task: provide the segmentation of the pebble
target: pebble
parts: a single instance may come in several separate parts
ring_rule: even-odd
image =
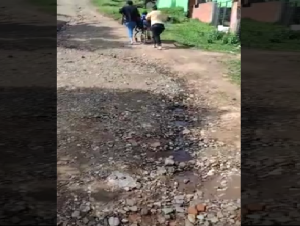
[[[201,221],[203,221],[205,218],[205,216],[203,215],[197,215],[197,219]]]
[[[216,217],[213,217],[209,219],[212,223],[216,223],[220,220]]]
[[[78,211],[74,211],[71,216],[74,218],[78,218],[80,216],[80,212]]]
[[[141,211],[141,215],[144,216],[148,215],[149,214],[149,210],[146,208],[142,208]]]
[[[201,212],[205,212],[206,210],[206,205],[202,204],[197,204],[196,208],[197,210],[197,211]]]
[[[198,212],[195,206],[190,206],[187,211],[189,213],[187,214],[197,215]]]
[[[187,219],[185,221],[185,226],[194,226],[194,224]]]
[[[163,208],[162,210],[165,215],[166,215],[170,214],[174,212],[174,209],[172,208]]]
[[[136,206],[131,206],[133,207],[129,207],[129,210],[133,212],[137,212],[138,211],[138,207]]]
[[[188,219],[191,223],[195,223],[196,222],[196,218],[194,214],[188,214],[187,219],[188,217]]]
[[[120,225],[120,221],[118,217],[110,217],[108,221],[109,225],[110,226],[119,226]]]
[[[165,165],[168,166],[173,166],[175,163],[176,162],[172,159],[169,158],[165,159]]]
[[[164,217],[160,215],[159,217],[158,215],[158,219],[157,219],[160,224],[164,224],[166,221],[165,217]]]
[[[180,207],[181,206],[176,206],[175,208],[176,212],[180,213],[184,213],[185,212],[184,208]]]

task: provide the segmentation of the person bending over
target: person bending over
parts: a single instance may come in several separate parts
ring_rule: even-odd
[[[149,21],[151,21],[151,28],[153,39],[154,44],[154,48],[158,47],[158,49],[162,49],[160,36],[165,29],[164,23],[168,18],[167,16],[163,14],[160,10],[159,11],[156,5],[154,5],[151,12],[147,14],[146,19]]]

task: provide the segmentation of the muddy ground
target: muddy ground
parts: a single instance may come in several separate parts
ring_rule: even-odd
[[[125,29],[116,22],[102,16],[86,1],[71,1],[65,0],[58,3],[59,20],[68,22],[58,34],[57,58],[58,68],[58,223],[64,225],[186,225],[240,225],[240,198],[239,103],[240,99],[239,88],[227,81],[224,75],[227,71],[220,62],[224,54],[199,52],[195,50],[177,49],[170,44],[165,46],[165,50],[160,52],[148,46],[136,45],[128,46]]]

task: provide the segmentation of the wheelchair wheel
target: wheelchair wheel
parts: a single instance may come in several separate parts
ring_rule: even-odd
[[[141,33],[140,40],[141,38],[141,43],[145,43],[146,40],[145,35],[144,33]]]

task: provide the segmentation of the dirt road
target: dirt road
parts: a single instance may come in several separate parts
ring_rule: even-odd
[[[59,0],[58,5],[58,19],[68,23],[58,34],[57,61],[58,87],[58,223],[62,225],[116,225],[186,225],[240,225],[239,213],[240,197],[240,156],[239,152],[240,128],[240,99],[239,88],[227,81],[224,77],[226,71],[220,62],[224,55],[217,53],[206,53],[194,50],[178,49],[168,45],[166,50],[159,51],[143,45],[126,46],[127,41],[125,29],[115,21],[99,15],[87,0]],[[198,204],[198,210],[190,208],[191,215],[187,218],[187,207]]]

